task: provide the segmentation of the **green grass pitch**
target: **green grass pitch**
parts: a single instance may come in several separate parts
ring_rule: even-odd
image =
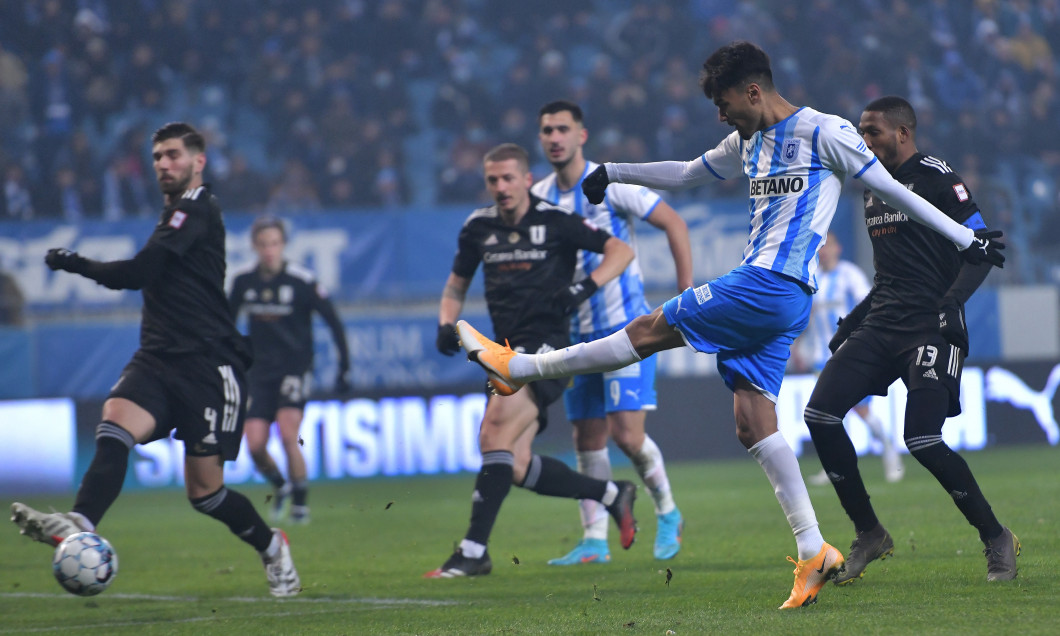
[[[939,634],[1060,634],[1060,485],[1057,448],[1011,447],[964,454],[1000,519],[1018,534],[1024,547],[1017,581],[987,584],[981,544],[938,484],[908,456],[904,482],[885,484],[878,459],[862,460],[876,510],[897,543],[894,558],[872,564],[862,580],[842,588],[826,585],[816,605],[794,611],[777,611],[791,589],[793,566],[783,557],[794,552],[795,544],[763,473],[752,459],[669,465],[670,478],[686,521],[683,550],[673,561],[657,562],[650,556],[655,526],[649,498],[642,489],[636,508],[642,531],[630,552],[622,551],[612,531],[612,563],[564,568],[545,565],[547,559],[563,554],[581,537],[576,504],[513,489],[501,512],[490,547],[495,571],[484,578],[427,581],[420,575],[442,563],[466,528],[473,475],[319,483],[311,489],[312,524],[287,528],[305,591],[294,600],[271,599],[258,557],[218,523],[191,510],[180,490],[125,493],[99,528],[120,554],[120,572],[114,584],[100,596],[82,599],[65,593],[50,575],[50,549],[19,536],[12,523],[0,532],[0,634],[33,633],[120,634],[657,634]],[[845,552],[854,533],[830,487],[810,487],[825,538]],[[26,498],[29,505],[67,510],[71,498]],[[264,509],[267,489],[254,486],[242,490]],[[804,472],[812,473],[819,465],[811,458],[804,461]],[[619,477],[634,478],[630,467],[616,469]]]

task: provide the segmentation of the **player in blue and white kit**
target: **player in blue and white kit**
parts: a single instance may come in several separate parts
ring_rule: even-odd
[[[803,368],[808,367],[818,375],[831,355],[829,343],[835,334],[837,325],[869,292],[871,285],[865,273],[853,262],[841,259],[842,246],[834,234],[830,233],[819,251],[819,266],[817,272],[817,291],[813,298],[809,325],[793,346],[793,359],[799,357]],[[852,409],[862,420],[874,438],[881,443],[885,478],[890,482],[900,481],[903,475],[901,460],[892,440],[883,423],[870,409],[871,396],[867,396]],[[807,478],[807,482],[813,485],[825,485],[831,483],[826,471],[822,469],[819,473]]]
[[[683,520],[673,498],[660,449],[645,432],[645,411],[656,410],[655,375],[656,360],[653,356],[618,371],[576,376],[564,396],[566,412],[571,423],[579,473],[608,481],[612,475],[607,443],[609,433],[632,463],[652,496],[658,523],[653,555],[658,559],[672,559],[680,549]],[[560,100],[544,105],[539,112],[539,141],[554,171],[530,187],[533,194],[553,204],[570,209],[636,249],[635,219],[642,219],[666,233],[675,265],[678,292],[692,285],[692,261],[687,226],[682,218],[652,190],[641,186],[617,185],[609,190],[600,204],[589,204],[580,187],[582,179],[598,166],[584,158],[583,147],[588,137],[581,108],[576,103]],[[571,342],[576,343],[600,339],[624,328],[635,317],[649,313],[640,266],[635,258],[620,276],[606,284],[573,312],[571,324]],[[584,537],[568,555],[548,561],[552,566],[610,562],[607,538],[609,515],[604,507],[594,500],[580,501]],[[581,250],[573,282],[583,282],[600,265],[602,254]]]
[[[792,105],[775,90],[768,56],[754,44],[739,41],[720,48],[706,60],[700,82],[704,93],[717,106],[721,121],[737,128],[716,147],[690,162],[675,161],[643,164],[604,164],[582,181],[589,201],[600,201],[610,180],[670,190],[745,175],[750,179],[750,234],[742,263],[729,273],[675,297],[649,315],[636,318],[623,330],[602,339],[542,354],[519,354],[486,338],[463,320],[456,325],[469,358],[485,368],[497,393],[512,394],[529,381],[623,368],[659,351],[687,345],[700,352],[715,352],[721,376],[733,392],[738,438],[763,467],[796,538],[798,549],[793,590],[780,609],[800,607],[814,602],[821,587],[838,573],[845,557],[823,539],[794,453],[778,431],[775,403],[793,339],[806,327],[816,282],[817,250],[823,242],[845,178],[859,179],[880,198],[954,242],[968,262],[1003,262],[992,232],[977,232],[956,222],[893,179],[864,144],[853,125],[839,117]]]

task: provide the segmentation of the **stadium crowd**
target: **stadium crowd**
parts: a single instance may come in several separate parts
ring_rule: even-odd
[[[777,84],[793,101],[843,115],[856,122],[865,103],[888,93],[908,97],[924,124],[919,145],[927,152],[949,158],[1008,236],[1014,253],[1033,254],[1005,270],[1008,282],[1060,281],[1060,74],[1060,0],[690,0],[662,3],[628,0],[540,0],[530,3],[502,3],[485,0],[29,0],[0,3],[0,219],[150,217],[158,208],[144,136],[161,122],[179,118],[197,122],[208,136],[210,176],[228,209],[300,214],[326,207],[349,209],[474,202],[482,199],[482,152],[502,140],[536,148],[536,109],[551,99],[568,98],[583,104],[591,133],[589,153],[596,161],[638,161],[696,156],[724,132],[713,107],[699,92],[695,79],[704,56],[720,44],[745,37],[762,45],[773,58]],[[538,175],[548,169],[539,155]]]

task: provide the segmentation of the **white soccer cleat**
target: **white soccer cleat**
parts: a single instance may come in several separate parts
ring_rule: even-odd
[[[275,556],[269,558],[262,552],[262,561],[266,571],[271,595],[278,597],[294,596],[301,592],[300,578],[294,566],[287,537],[282,530],[274,528],[273,533],[280,541],[280,547]]]
[[[16,502],[11,507],[12,515],[11,520],[20,527],[20,533],[40,542],[55,547],[66,538],[74,534],[85,531],[92,531],[92,528],[83,527],[74,516],[64,513],[44,513],[36,510],[24,504]]]

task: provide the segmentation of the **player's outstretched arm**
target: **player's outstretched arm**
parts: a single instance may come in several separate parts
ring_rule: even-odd
[[[866,168],[859,179],[887,204],[940,233],[956,244],[965,259],[972,263],[985,262],[1001,267],[1005,258],[1000,251],[1005,245],[995,242],[1001,232],[991,231],[977,232],[958,223],[924,199],[895,180],[878,161]]]
[[[609,163],[603,164],[610,182],[635,184],[657,189],[676,190],[695,186],[717,179],[702,159],[698,158],[689,162],[675,161],[668,161],[645,163]]]
[[[45,255],[45,263],[52,270],[62,270],[81,275],[97,282],[111,289],[120,289],[138,290],[153,282],[163,271],[168,252],[163,246],[150,242],[130,260],[102,262],[86,258],[73,251],[63,248],[53,248]]]

